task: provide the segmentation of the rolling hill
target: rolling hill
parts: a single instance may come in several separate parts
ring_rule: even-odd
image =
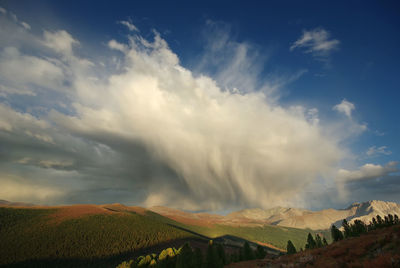
[[[72,266],[87,266],[87,262],[92,263],[108,263],[115,256],[117,264],[121,257],[138,250],[141,250],[174,240],[193,238],[195,235],[179,229],[139,213],[134,209],[128,208],[122,212],[116,211],[114,206],[76,205],[77,206],[20,208],[0,207],[0,219],[1,224],[0,233],[0,265],[19,264],[23,266],[34,264],[42,266],[48,263],[67,261]]]

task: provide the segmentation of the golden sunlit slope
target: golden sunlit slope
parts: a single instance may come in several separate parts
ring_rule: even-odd
[[[95,205],[75,205],[73,206],[49,207],[32,207],[28,208],[20,207],[0,207],[0,220],[1,224],[0,233],[0,265],[33,261],[64,260],[83,260],[106,259],[112,256],[122,255],[178,239],[197,237],[195,234],[176,228],[149,215],[142,215],[136,212],[143,213],[144,209],[129,208],[118,205],[99,206]]]

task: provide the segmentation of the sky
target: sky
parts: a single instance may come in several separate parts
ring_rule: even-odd
[[[354,202],[377,200],[400,202],[399,135],[400,29],[400,4],[395,1],[216,1],[83,1],[0,1],[0,199],[50,205],[85,203],[99,204],[118,203],[148,207],[160,205],[191,211],[204,211],[222,213],[245,208],[297,207],[310,209],[343,208]]]

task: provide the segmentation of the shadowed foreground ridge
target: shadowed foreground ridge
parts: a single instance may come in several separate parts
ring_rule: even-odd
[[[273,268],[284,267],[371,267],[400,267],[400,224],[380,229],[373,230],[358,237],[353,237],[336,242],[324,247],[300,252],[292,255],[286,255],[273,259],[267,259],[229,264],[228,268],[242,268],[269,267]]]

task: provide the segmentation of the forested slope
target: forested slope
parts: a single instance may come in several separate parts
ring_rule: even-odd
[[[57,214],[57,209],[32,209],[0,208],[0,217],[1,221],[0,234],[0,265],[35,259],[79,259],[102,258],[108,256],[117,255],[156,245],[171,240],[195,236],[189,233],[148,217],[131,212],[127,213],[99,214],[90,215],[58,221],[53,215]]]

